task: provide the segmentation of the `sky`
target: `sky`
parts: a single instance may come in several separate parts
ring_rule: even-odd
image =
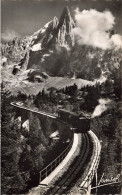
[[[122,9],[121,4],[122,6],[121,0],[1,0],[1,31],[2,35],[1,37],[9,40],[12,37],[14,37],[18,35],[23,37],[26,36],[31,35],[36,31],[45,25],[48,21],[52,20],[55,15],[59,18],[63,10],[66,6],[68,6],[70,11],[73,18],[75,18],[75,14],[74,10],[78,7],[80,11],[92,9],[102,12],[105,10],[110,10],[110,11],[113,15],[115,18],[115,30],[116,30],[118,34],[122,35]]]

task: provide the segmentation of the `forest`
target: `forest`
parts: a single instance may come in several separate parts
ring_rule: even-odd
[[[21,194],[26,192],[32,187],[38,185],[39,179],[39,172],[47,164],[52,160],[58,155],[55,151],[59,153],[63,150],[62,145],[62,140],[51,140],[45,133],[45,129],[48,129],[49,121],[44,122],[43,120],[40,120],[31,113],[30,112],[29,119],[29,131],[21,128],[21,124],[19,118],[16,118],[16,113],[14,109],[10,104],[10,102],[15,101],[17,102],[20,101],[27,107],[55,114],[58,108],[64,108],[70,111],[77,113],[86,113],[91,116],[96,107],[99,103],[98,101],[100,98],[105,99],[107,98],[111,100],[111,102],[107,108],[101,115],[91,119],[91,129],[98,137],[101,141],[102,147],[99,175],[99,178],[103,172],[107,173],[108,177],[115,175],[120,172],[120,142],[121,144],[120,135],[120,128],[121,124],[120,120],[121,116],[120,107],[121,94],[120,89],[120,75],[117,71],[116,78],[113,73],[113,80],[111,79],[106,80],[106,82],[101,84],[97,83],[93,86],[86,86],[80,89],[79,90],[76,84],[72,86],[68,86],[62,89],[51,88],[46,91],[45,88],[41,91],[35,96],[18,93],[17,97],[12,96],[10,92],[6,89],[4,83],[2,83],[1,88],[1,114],[2,112],[1,123],[2,126],[1,131],[2,134],[1,139],[2,146],[1,155],[1,160],[2,170],[1,174],[2,182],[2,194]],[[115,187],[109,187],[111,192],[118,193],[119,187],[115,188]]]
[[[2,183],[1,181],[2,187],[2,194],[22,194],[26,192],[31,188],[38,185],[39,181],[39,172],[59,155],[66,147],[68,143],[63,143],[63,141],[71,137],[66,133],[64,128],[63,136],[59,139],[51,139],[46,133],[46,129],[48,129],[50,124],[48,120],[40,120],[34,115],[30,111],[29,120],[29,132],[27,129],[21,128],[21,123],[18,116],[16,118],[16,112],[10,104],[16,97],[11,96],[10,92],[6,90],[2,83],[1,94],[1,98],[2,102],[1,109],[2,115],[1,119],[2,131],[1,145],[2,143],[1,158],[2,171],[1,173]],[[21,100],[26,97],[23,95],[21,95]],[[15,100],[20,100],[19,95]],[[56,127],[51,127],[54,128]]]

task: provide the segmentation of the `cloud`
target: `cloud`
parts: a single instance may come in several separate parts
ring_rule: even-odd
[[[110,30],[112,30],[115,23],[115,19],[111,12],[107,10],[103,12],[100,12],[94,9],[79,11],[78,7],[75,11],[76,28],[73,29],[72,33],[76,36],[77,42],[81,45],[89,45],[91,46],[100,48],[106,50],[104,49],[109,49],[113,47],[122,47],[122,38],[120,35],[116,34],[110,36]]]
[[[19,36],[19,34],[13,30],[8,29],[3,33],[1,33],[1,41],[3,42],[7,42],[13,39],[18,36]]]
[[[120,34],[114,34],[116,35],[112,35],[111,40],[114,46],[115,44],[117,47],[121,47],[122,49],[122,36],[118,35]]]

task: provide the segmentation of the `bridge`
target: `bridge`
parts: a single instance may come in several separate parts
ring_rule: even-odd
[[[71,137],[70,134],[71,136],[71,131],[69,129],[68,124],[65,124],[67,123],[57,119],[57,115],[55,115],[41,111],[39,111],[35,108],[29,108],[26,106],[22,105],[22,103],[18,103],[12,102],[11,104],[16,110],[16,117],[21,116],[21,127],[23,123],[27,120],[29,120],[30,113],[33,113],[40,121],[44,121],[49,123],[48,127],[49,129],[47,129],[46,134],[48,137],[50,133],[50,129],[55,129],[56,131],[58,128],[59,134],[59,136],[62,137],[65,133],[67,130],[67,134]]]
[[[72,195],[76,193],[87,195],[91,195],[92,183],[94,179],[97,187],[97,170],[99,163],[100,158],[101,146],[99,141],[96,135],[91,131],[91,130],[86,133],[74,133],[73,137],[65,150],[55,159],[47,166],[42,170],[40,172],[40,180],[39,184],[40,192],[45,191],[44,195],[45,194],[62,194],[72,194]],[[12,102],[11,105],[15,107],[17,109],[18,115],[21,115],[22,121],[21,119],[22,124],[28,117],[28,113],[31,112],[37,116],[39,118],[41,117],[50,118],[51,124],[50,122],[51,125],[55,123],[58,127],[60,135],[62,135],[64,127],[66,129],[67,124],[64,122],[60,120],[58,120],[57,115],[55,115],[33,109],[26,107],[20,103],[18,103]],[[61,175],[57,180],[53,182],[54,178],[56,178],[56,176],[57,172],[59,176],[60,175]],[[79,154],[76,158],[75,153],[76,153],[79,148]],[[69,164],[69,167],[67,167],[67,172],[65,169],[66,165]],[[68,160],[69,162],[71,157],[73,162],[69,163]],[[36,195],[36,191],[32,193]],[[77,146],[76,143],[76,137],[77,139]],[[74,153],[71,152],[74,151]]]

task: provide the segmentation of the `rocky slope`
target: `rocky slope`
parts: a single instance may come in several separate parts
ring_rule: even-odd
[[[74,47],[68,63],[66,68],[66,66],[61,70],[63,75],[65,74],[71,77],[74,73],[75,71],[76,78],[81,78],[85,79],[90,80],[98,79],[104,77],[104,78],[108,78],[115,69],[118,69],[122,60],[121,50],[102,50],[97,48],[93,48],[88,46],[83,46],[75,45],[75,47]]]
[[[15,38],[7,43],[3,43],[2,42],[1,51],[2,56],[6,57],[8,59],[8,63],[10,64],[14,63],[15,64],[19,63],[21,59],[25,56],[26,50],[27,46],[28,47],[31,40],[30,37],[21,38],[19,37],[15,37]]]

